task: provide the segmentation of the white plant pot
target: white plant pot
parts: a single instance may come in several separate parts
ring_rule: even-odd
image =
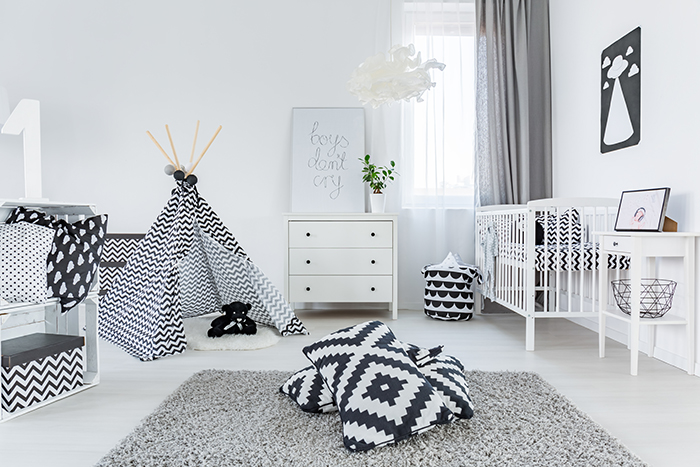
[[[385,194],[383,193],[376,194],[371,192],[370,196],[371,212],[374,213],[385,213]]]

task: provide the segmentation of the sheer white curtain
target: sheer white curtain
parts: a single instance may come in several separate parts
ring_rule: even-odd
[[[404,134],[404,146],[406,153],[412,155],[413,163],[408,165],[403,190],[403,207],[460,208],[473,205],[474,133],[474,38],[475,34],[474,3],[457,0],[404,0],[403,42],[413,44],[424,59],[432,58],[447,65],[444,71],[431,71],[436,86],[423,95],[423,102],[412,102],[405,107],[403,127],[407,130]]]
[[[391,4],[392,26],[391,44],[414,45],[423,60],[433,58],[447,66],[443,71],[431,70],[435,87],[423,94],[423,102],[413,101],[379,109],[374,115],[373,136],[391,147],[392,140],[398,143],[397,163],[400,174],[397,186],[389,191],[401,196],[388,196],[388,208],[399,211],[399,278],[400,306],[408,308],[422,308],[424,280],[419,271],[427,264],[441,262],[449,251],[459,253],[466,262],[473,262],[474,250],[474,13],[474,1],[444,0],[394,0]],[[400,119],[399,135],[393,138],[392,126],[380,123]]]

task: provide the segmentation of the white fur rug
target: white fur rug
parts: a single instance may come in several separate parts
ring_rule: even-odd
[[[207,332],[210,328],[211,321],[223,314],[217,313],[197,317],[183,319],[187,341],[187,349],[192,350],[214,351],[217,350],[255,350],[273,346],[280,341],[281,336],[277,330],[268,326],[257,324],[257,333],[254,335],[226,335],[216,338],[211,338],[207,336]]]

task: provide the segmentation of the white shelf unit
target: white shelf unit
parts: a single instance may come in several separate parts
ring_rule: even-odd
[[[630,303],[631,315],[622,312],[617,308],[609,308],[608,297],[610,287],[607,268],[601,268],[600,276],[599,323],[599,358],[605,357],[606,318],[618,319],[629,325],[630,375],[638,375],[638,358],[640,331],[640,326],[647,326],[649,339],[648,356],[653,356],[655,341],[655,330],[657,326],[672,325],[681,325],[686,327],[688,354],[688,373],[693,375],[695,363],[695,242],[700,233],[682,232],[593,232],[600,238],[600,263],[607,264],[607,255],[622,254],[630,256],[630,269],[629,273],[631,290]],[[682,317],[671,313],[673,309],[660,318],[640,318],[640,308],[641,282],[645,264],[649,276],[653,277],[656,273],[656,257],[683,257],[686,308]]]
[[[84,336],[85,341],[83,356],[83,385],[75,389],[22,409],[10,413],[0,408],[0,423],[4,422],[82,391],[95,387],[100,381],[98,336],[98,301],[99,281],[96,280],[93,288],[83,302],[66,313],[61,313],[58,299],[52,298],[43,303],[0,303],[0,356],[2,352],[2,341],[38,332]],[[61,203],[45,201],[19,200],[0,200],[0,224],[4,222],[12,211],[19,206],[42,211],[50,215],[73,222],[95,215],[97,211],[93,205],[74,203]]]
[[[292,304],[300,302],[349,303],[355,302],[388,303],[394,320],[398,318],[398,274],[397,247],[398,237],[398,214],[350,213],[284,214],[286,236],[285,275],[285,299]]]

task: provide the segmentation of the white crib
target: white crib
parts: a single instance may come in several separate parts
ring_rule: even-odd
[[[614,224],[619,200],[599,198],[555,198],[532,201],[524,205],[501,205],[476,208],[476,264],[482,273],[484,281],[479,291],[483,296],[526,317],[526,350],[535,350],[535,318],[571,318],[598,317],[596,301],[598,296],[598,246],[592,232],[611,230]],[[610,256],[607,268],[616,270],[618,276],[629,267],[629,257]]]

